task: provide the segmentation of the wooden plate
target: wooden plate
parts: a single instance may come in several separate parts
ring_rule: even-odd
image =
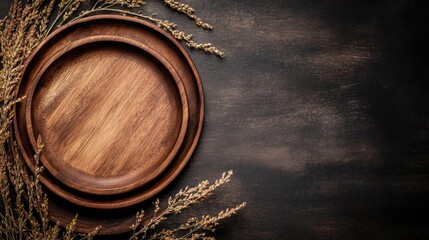
[[[29,80],[29,92],[27,96],[26,113],[27,129],[33,149],[37,149],[36,136],[41,136],[45,146],[41,159],[43,164],[52,175],[71,188],[88,193],[107,195],[123,193],[140,187],[157,177],[172,161],[183,141],[188,123],[188,107],[186,94],[180,78],[171,64],[160,55],[143,44],[123,37],[103,36],[85,37],[68,45],[45,62],[35,77]]]
[[[187,129],[182,143],[171,163],[156,177],[142,186],[127,192],[105,196],[97,194],[89,194],[72,188],[56,178],[49,171],[45,171],[41,177],[42,183],[49,189],[48,193],[50,197],[50,213],[52,218],[62,224],[67,224],[74,216],[79,211],[80,220],[75,228],[79,231],[86,232],[101,224],[105,226],[102,230],[102,234],[110,234],[123,232],[129,230],[129,223],[133,221],[136,209],[147,206],[145,201],[155,196],[162,196],[161,191],[174,180],[189,160],[197,144],[202,128],[204,112],[204,97],[200,78],[194,64],[182,46],[169,35],[162,30],[143,21],[132,18],[120,16],[105,15],[90,17],[76,21],[59,29],[48,37],[35,52],[27,63],[23,80],[19,88],[19,96],[29,95],[31,86],[28,82],[41,72],[49,73],[49,69],[42,71],[47,62],[56,54],[64,50],[60,47],[89,37],[102,36],[119,36],[141,43],[164,58],[174,68],[182,82],[186,95],[189,111]],[[14,120],[14,136],[29,168],[33,170],[35,164],[32,159],[34,151],[27,128],[27,121],[26,116],[27,100],[16,106],[16,114]],[[176,101],[181,93],[176,91]],[[37,87],[34,96],[38,94]]]

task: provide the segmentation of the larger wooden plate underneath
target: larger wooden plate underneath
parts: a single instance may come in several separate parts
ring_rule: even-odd
[[[19,96],[27,96],[26,100],[16,106],[16,113],[14,121],[14,136],[29,168],[34,169],[35,163],[32,157],[37,150],[37,136],[41,136],[45,146],[42,153],[42,164],[47,168],[40,178],[50,195],[50,213],[54,220],[66,225],[78,211],[80,218],[76,229],[86,233],[96,226],[103,225],[102,234],[109,234],[127,231],[137,209],[145,207],[147,200],[160,193],[181,171],[195,148],[201,131],[204,112],[204,100],[200,78],[189,56],[180,44],[165,32],[141,20],[120,16],[104,15],[85,18],[60,28],[41,44],[26,64],[23,80],[19,88]]]

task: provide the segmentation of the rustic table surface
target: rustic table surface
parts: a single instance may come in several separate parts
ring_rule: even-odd
[[[215,179],[225,170],[234,169],[234,180],[203,204],[188,210],[182,217],[174,218],[177,222],[189,216],[215,212],[247,200],[247,208],[221,225],[215,236],[222,239],[429,239],[429,234],[429,37],[429,6],[421,1],[346,1],[342,0],[316,1],[289,0],[275,1],[186,0],[204,19],[216,26],[212,33],[197,29],[187,18],[164,7],[162,1],[151,0],[144,7],[146,13],[157,12],[160,18],[171,19],[188,32],[193,32],[197,41],[210,41],[227,52],[223,59],[196,51],[189,51],[202,77],[206,99],[206,115],[200,143],[190,162],[178,179],[160,197],[168,196],[184,186],[193,185],[205,179]],[[12,0],[0,0],[0,15],[5,16]]]

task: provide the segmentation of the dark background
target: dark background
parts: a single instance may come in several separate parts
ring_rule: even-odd
[[[196,51],[189,51],[202,77],[206,99],[206,114],[203,131],[198,147],[191,161],[177,180],[162,196],[170,195],[182,187],[218,177],[222,172],[232,168],[235,172],[233,180],[203,204],[187,211],[182,218],[209,213],[247,201],[247,208],[221,225],[215,235],[220,239],[429,239],[429,69],[428,52],[429,8],[425,1],[385,0],[342,1],[282,0],[278,1],[186,0],[201,17],[216,26],[212,32],[200,30],[185,16],[176,13],[163,6],[162,1],[150,0],[143,9],[147,13],[158,12],[158,17],[173,20],[185,31],[194,33],[197,41],[209,41],[227,52],[223,59]],[[11,0],[0,0],[0,15],[4,17],[10,5]],[[178,217],[171,224],[181,221]]]

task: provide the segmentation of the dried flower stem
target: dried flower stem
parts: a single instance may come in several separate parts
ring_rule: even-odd
[[[145,19],[151,21],[161,28],[168,32],[176,39],[180,41],[184,41],[188,47],[196,49],[200,49],[205,51],[205,52],[217,55],[223,58],[225,53],[221,51],[212,45],[212,43],[198,43],[192,40],[193,34],[187,34],[182,31],[177,30],[177,24],[174,23],[167,20],[163,20],[155,18],[152,16],[144,15],[138,12],[135,12],[128,10],[113,8],[116,5],[103,5],[105,4],[97,5],[100,0],[94,6],[91,10],[84,11],[78,16],[74,20],[96,13],[101,12],[111,12],[135,17]],[[210,27],[206,29],[211,29]]]
[[[155,209],[153,215],[145,224],[143,220],[145,215],[143,210],[137,213],[136,218],[136,222],[131,227],[133,233],[130,239],[134,240],[141,239],[146,239],[150,230],[156,228],[159,224],[167,219],[171,215],[179,214],[185,209],[194,204],[201,202],[211,195],[219,187],[230,181],[233,172],[229,171],[222,174],[221,178],[217,180],[212,184],[206,180],[200,183],[195,187],[191,188],[187,187],[181,190],[172,197],[169,198],[167,202],[167,206],[164,210],[160,211],[160,202],[158,198],[154,203]],[[190,231],[181,238],[186,239],[199,231],[214,231],[216,225],[223,219],[231,216],[241,209],[245,207],[246,203],[242,203],[234,208],[221,211],[216,217],[204,216],[199,221],[194,218],[189,219],[187,223],[183,224],[177,228],[172,230],[164,229],[157,233],[152,234],[148,239],[165,239],[169,238],[173,239],[177,238],[176,233],[187,230]],[[198,238],[195,237],[191,239],[199,239],[207,234],[203,232],[204,233],[199,233]]]
[[[209,24],[202,21],[203,20],[195,15],[194,14],[195,10],[188,5],[176,1],[170,0],[164,0],[164,3],[170,7],[172,9],[178,12],[182,13],[186,15],[190,18],[199,26],[205,29],[209,30],[213,29],[213,26]]]

